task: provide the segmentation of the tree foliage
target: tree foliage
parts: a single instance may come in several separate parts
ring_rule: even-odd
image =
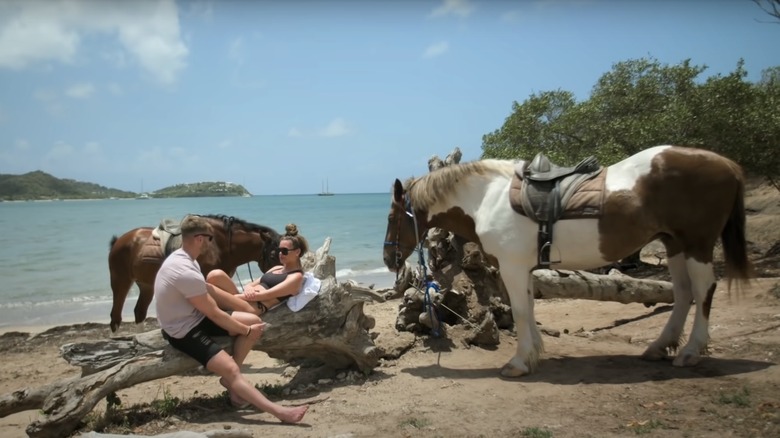
[[[755,84],[746,81],[747,72],[741,59],[732,73],[700,79],[707,67],[692,65],[688,59],[676,65],[664,65],[653,59],[642,58],[618,63],[597,81],[588,100],[577,102],[572,93],[561,90],[543,92],[532,95],[522,103],[513,102],[512,111],[500,129],[483,136],[483,158],[530,158],[540,151],[562,164],[573,164],[586,156],[595,155],[606,166],[654,145],[673,144],[706,148],[736,159],[749,173],[767,178],[776,184],[780,171],[780,154],[775,153],[780,141],[780,66],[763,71],[761,80]]]
[[[768,14],[778,20],[777,22],[780,23],[780,0],[752,0]]]

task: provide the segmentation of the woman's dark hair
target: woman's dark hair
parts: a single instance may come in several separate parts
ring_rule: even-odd
[[[298,234],[298,228],[296,224],[290,223],[292,224],[287,224],[285,228],[286,232],[281,238],[280,241],[290,241],[293,245],[293,249],[300,249],[300,256],[303,256],[308,250],[308,243],[304,237]]]

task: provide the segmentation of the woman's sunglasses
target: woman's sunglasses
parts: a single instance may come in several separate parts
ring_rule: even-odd
[[[296,250],[294,249],[296,248],[291,248],[279,247],[278,250],[282,255],[288,255],[290,251]]]

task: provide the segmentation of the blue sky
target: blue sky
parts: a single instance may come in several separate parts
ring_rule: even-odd
[[[465,161],[479,159],[483,135],[501,127],[514,101],[521,102],[533,93],[562,88],[585,100],[596,81],[617,62],[649,56],[669,65],[690,58],[694,64],[709,66],[701,78],[733,71],[740,57],[754,82],[764,68],[780,65],[780,25],[750,0],[624,1],[611,0],[469,1],[465,0],[339,1],[50,1],[0,1],[0,173],[19,174],[34,170],[129,191],[151,191],[181,182],[228,181],[245,185],[253,194],[302,194],[319,192],[324,179],[335,193],[389,192],[392,180],[425,174],[431,155],[445,156],[458,145]]]

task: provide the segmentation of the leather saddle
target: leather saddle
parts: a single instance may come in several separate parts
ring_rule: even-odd
[[[571,198],[575,194],[582,184],[600,173],[603,169],[594,156],[586,158],[576,165],[571,167],[559,166],[550,161],[548,157],[539,152],[531,162],[519,162],[515,169],[515,178],[513,182],[513,188],[519,184],[519,191],[511,195],[510,201],[513,208],[539,224],[538,243],[538,261],[537,268],[549,268],[551,264],[560,263],[560,260],[552,261],[549,257],[553,239],[553,226],[562,216]]]
[[[153,238],[160,241],[160,246],[163,252],[163,256],[166,257],[172,252],[181,247],[182,242],[181,235],[181,220],[165,218],[161,222],[157,227],[153,229],[152,234]]]

